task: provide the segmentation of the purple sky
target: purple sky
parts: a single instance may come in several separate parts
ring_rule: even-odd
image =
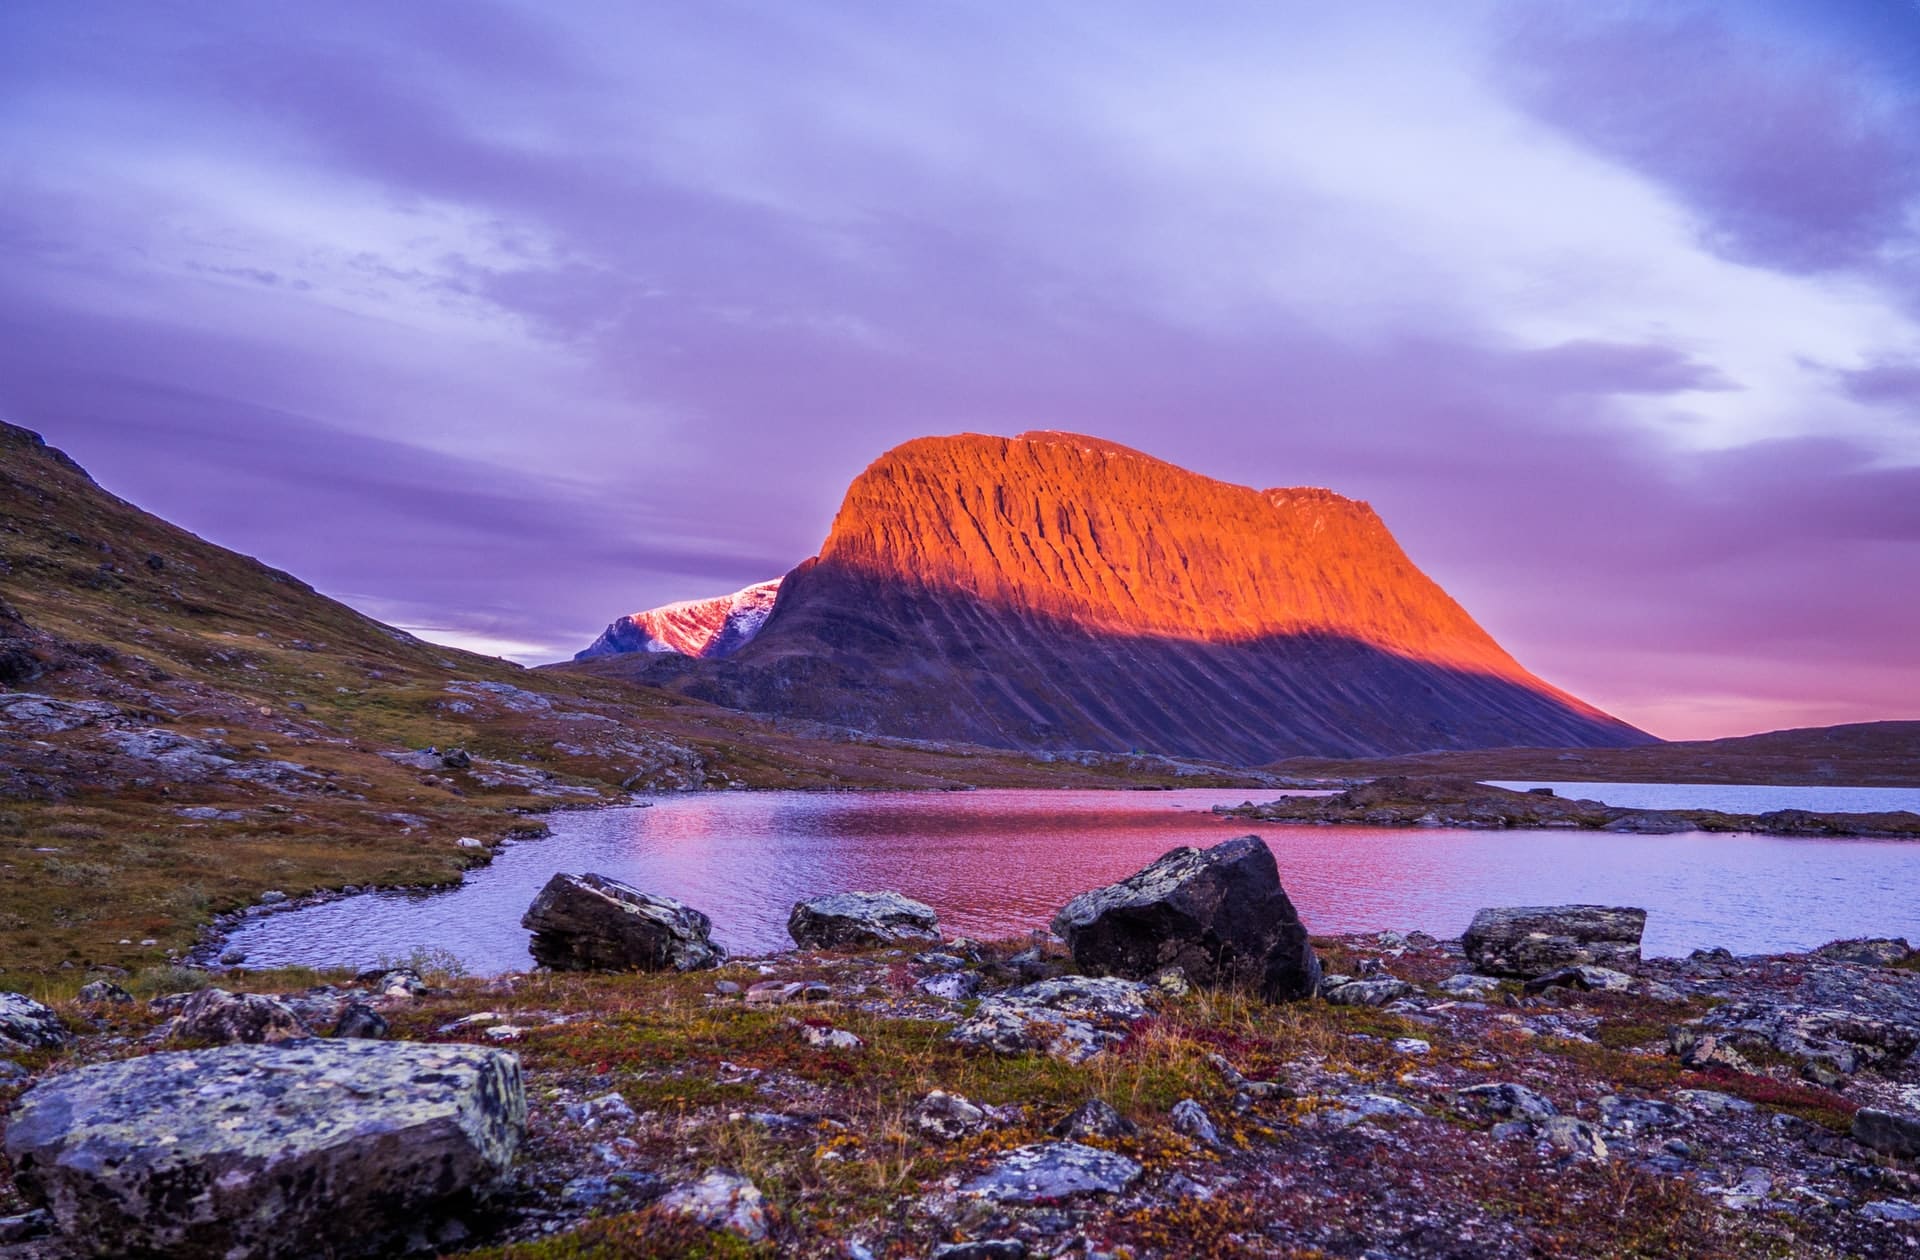
[[[429,636],[541,661],[572,653],[618,613],[773,577],[816,549],[848,480],[883,448],[922,433],[1067,428],[1110,437],[1215,476],[1256,485],[1322,484],[1374,502],[1410,552],[1532,669],[1670,738],[1920,713],[1920,9],[1909,3],[1220,5],[1205,11],[1135,3],[706,3],[657,6],[441,3],[139,4],[6,5],[0,35],[0,416],[38,429],[135,502]]]

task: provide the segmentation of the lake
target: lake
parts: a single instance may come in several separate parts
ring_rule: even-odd
[[[1576,902],[1636,905],[1650,910],[1645,951],[1658,956],[1721,944],[1740,953],[1801,949],[1853,934],[1920,936],[1920,843],[1696,834],[1645,836],[1567,832],[1276,826],[1215,817],[1210,807],[1247,800],[1248,789],[1150,792],[991,790],[951,793],[720,792],[663,797],[650,806],[552,814],[552,837],[508,845],[457,888],[435,893],[376,892],[259,916],[229,937],[253,965],[369,966],[423,948],[449,951],[479,975],[530,966],[520,915],[552,873],[596,871],[680,899],[712,916],[715,938],[742,956],[789,948],[785,925],[793,901],[834,890],[895,890],[932,904],[948,932],[993,939],[1038,929],[1073,894],[1124,877],[1178,844],[1209,845],[1251,831],[1262,835],[1276,854],[1285,886],[1312,932],[1419,929],[1456,937],[1482,906]],[[1564,785],[1571,795],[1594,795],[1617,785]]]

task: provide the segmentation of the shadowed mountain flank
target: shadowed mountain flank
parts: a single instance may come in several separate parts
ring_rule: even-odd
[[[1115,444],[1070,434],[1036,433],[1007,438],[972,435],[914,440],[882,456],[853,483],[820,554],[789,574],[760,632],[724,662],[623,655],[590,666],[739,708],[817,718],[876,731],[1024,749],[1144,750],[1253,764],[1291,755],[1353,756],[1512,745],[1615,746],[1648,742],[1649,737],[1530,675],[1407,557],[1369,506],[1320,489],[1256,490],[1208,479]]]

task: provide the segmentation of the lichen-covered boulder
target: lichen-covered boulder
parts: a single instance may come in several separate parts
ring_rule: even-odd
[[[168,1038],[220,1044],[262,1044],[314,1036],[313,1032],[288,1004],[268,994],[234,993],[211,987],[185,996],[167,1030]]]
[[[1528,979],[1570,966],[1589,965],[1628,970],[1638,965],[1647,914],[1644,909],[1587,905],[1566,905],[1545,907],[1505,907],[1481,909],[1461,940],[1467,956],[1477,972]]]
[[[162,1053],[87,1067],[51,1079],[22,1095],[9,1121],[4,1147],[23,1193],[48,1209],[69,1248],[87,1254],[273,1258],[313,1255],[318,1238],[336,1255],[384,1252],[433,1240],[434,1229],[490,1192],[509,1167],[523,1135],[526,1105],[517,1058],[479,1047],[337,1040]]]
[[[1901,965],[1910,959],[1914,952],[1908,941],[1903,938],[1852,938],[1830,942],[1811,951],[1811,956],[1822,961],[1868,966],[1888,967]]]
[[[959,1194],[1001,1202],[1023,1203],[1052,1202],[1092,1193],[1117,1194],[1128,1190],[1142,1177],[1142,1166],[1126,1156],[1071,1141],[1054,1141],[1018,1148],[999,1158],[989,1170],[962,1185]]]
[[[534,933],[529,949],[537,962],[555,970],[608,970],[687,971],[713,967],[725,961],[727,952],[710,939],[711,923],[706,915],[669,897],[644,892],[600,874],[559,874],[554,876],[532,902],[521,923]]]
[[[1305,928],[1282,887],[1273,854],[1258,836],[1245,836],[1207,849],[1177,848],[1122,882],[1075,896],[1055,917],[1052,929],[1066,941],[1082,971],[1144,980],[1169,967],[1178,967],[1194,985],[1240,987],[1274,1002],[1304,998],[1316,992],[1321,974]]]
[[[23,995],[9,992],[0,992],[0,1049],[22,1051],[59,1048],[71,1038],[53,1010]]]
[[[941,940],[936,913],[931,907],[893,892],[842,892],[797,902],[792,909],[788,924],[789,934],[801,948],[823,948],[893,944],[903,941]]]
[[[956,1044],[1009,1056],[1038,1052],[1074,1063],[1083,1062],[1122,1042],[1134,1024],[1148,1017],[1154,989],[1142,983],[1111,977],[1063,976],[1017,987],[983,999],[972,1014],[954,1026],[947,1039]]]

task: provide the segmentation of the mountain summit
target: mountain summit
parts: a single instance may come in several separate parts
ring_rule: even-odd
[[[1371,506],[1319,488],[1253,489],[1207,478],[1109,441],[1057,431],[1006,438],[971,434],[913,440],[882,455],[853,482],[820,553],[788,574],[760,631],[723,661],[623,657],[597,666],[736,707],[816,718],[886,733],[1030,749],[1135,749],[1256,764],[1294,755],[1378,755],[1444,748],[1632,745],[1650,737],[1532,676],[1406,556]]]

